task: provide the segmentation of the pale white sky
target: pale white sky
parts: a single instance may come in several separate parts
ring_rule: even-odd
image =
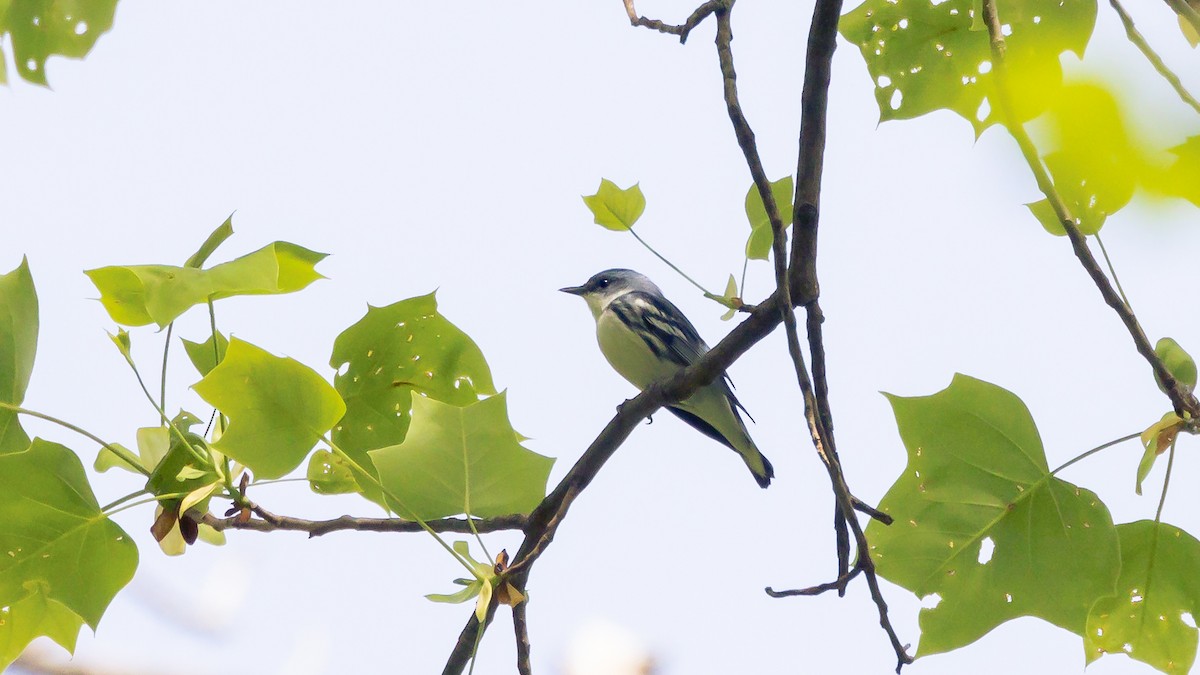
[[[50,61],[51,92],[18,82],[0,92],[0,269],[8,271],[28,254],[42,304],[42,338],[27,405],[71,420],[104,437],[132,446],[134,429],[157,421],[104,332],[113,328],[81,270],[110,264],[183,261],[232,210],[237,233],[214,259],[228,259],[280,238],[333,254],[319,269],[330,278],[295,296],[222,300],[217,311],[221,329],[325,372],[334,336],[375,306],[437,289],[441,310],[480,344],[532,450],[560,458],[550,478],[557,481],[632,390],[600,357],[583,303],[555,291],[610,266],[633,267],[653,277],[713,344],[728,330],[720,311],[628,237],[595,227],[581,200],[606,176],[624,186],[639,180],[650,202],[638,231],[676,263],[716,291],[741,265],[747,173],[723,107],[711,23],[697,30],[688,45],[628,25],[620,3],[177,2],[122,0],[114,26],[85,61]],[[1168,408],[1126,333],[1061,240],[1046,235],[1021,204],[1040,198],[1011,141],[994,129],[975,142],[969,124],[949,113],[878,126],[871,84],[856,49],[841,41],[835,62],[819,256],[834,414],[849,481],[861,498],[877,502],[904,466],[904,452],[882,392],[933,394],[959,371],[1008,387],[1026,401],[1039,425],[1051,464],[1152,423]],[[770,600],[761,590],[825,582],[835,574],[830,492],[806,437],[782,334],[775,334],[732,368],[739,395],[758,421],[751,433],[777,469],[775,485],[760,491],[736,457],[664,413],[636,431],[578,502],[532,575],[530,614],[535,672],[561,673],[569,642],[584,624],[621,625],[649,647],[663,673],[891,672],[894,658],[861,582],[844,598]],[[423,594],[450,591],[457,566],[424,535],[336,534],[310,541],[294,534],[232,533],[225,548],[198,546],[181,559],[161,557],[148,535],[151,513],[133,510],[117,518],[142,544],[142,567],[105,616],[97,637],[81,636],[78,660],[181,673],[438,673],[471,607],[429,604]],[[801,71],[810,3],[743,3],[734,12],[735,47],[742,97],[772,179],[794,171]],[[1168,333],[1200,354],[1200,326],[1187,306],[1200,237],[1193,206],[1130,207],[1102,232],[1151,339]],[[1083,666],[1081,639],[1027,618],[1009,623],[963,651],[919,660],[912,673],[1076,672]],[[1159,129],[1190,115],[1128,43],[1105,5],[1087,61],[1136,92],[1140,115]],[[1132,490],[1140,448],[1131,444],[1107,452],[1063,476],[1100,492],[1118,522],[1153,516],[1161,466],[1141,499]],[[318,498],[300,484],[263,488],[253,496],[274,512],[313,517],[378,513],[364,500]],[[1135,7],[1140,27],[1196,91],[1196,62],[1164,6]],[[483,643],[477,673],[515,672],[510,621],[503,613]],[[885,585],[901,639],[917,644],[918,598]],[[170,407],[204,408],[185,388],[197,379],[178,348],[172,354]],[[1167,520],[1200,531],[1186,477],[1166,505]],[[137,488],[133,477],[104,475],[93,482],[102,503]],[[66,443],[91,463],[96,448],[57,429],[29,421],[29,430]],[[135,355],[151,370],[163,336],[143,329],[134,333]],[[685,17],[693,5],[677,0],[645,1],[641,11],[668,20]],[[1092,665],[1091,673],[1150,672],[1118,656]],[[749,299],[769,290],[769,266],[751,268]],[[176,334],[201,339],[207,317],[187,315]],[[1175,468],[1181,478],[1199,470],[1186,438]],[[490,545],[515,550],[519,538],[497,534]]]

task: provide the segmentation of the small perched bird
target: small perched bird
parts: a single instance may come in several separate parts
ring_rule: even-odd
[[[709,348],[683,313],[663,295],[660,289],[644,275],[628,269],[611,269],[594,275],[582,286],[562,288],[562,292],[580,296],[586,301],[596,321],[598,342],[603,355],[618,373],[640,390],[675,373],[698,360]],[[739,453],[761,487],[766,488],[774,476],[773,467],[751,439],[738,410],[747,411],[734,396],[727,373],[696,391],[687,400],[667,406],[671,412],[699,431]]]

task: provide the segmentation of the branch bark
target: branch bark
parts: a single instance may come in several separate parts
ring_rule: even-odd
[[[284,531],[306,532],[310,538],[324,535],[333,532],[346,530],[376,532],[419,532],[424,531],[418,523],[396,518],[363,518],[346,515],[328,520],[310,520],[274,514],[250,502],[249,507],[258,518],[243,521],[238,516],[219,518],[210,514],[204,514],[203,522],[219,531],[230,529],[261,532]],[[522,515],[512,515],[493,518],[468,520],[461,518],[446,518],[426,522],[436,532],[448,532],[470,534],[473,530],[481,533],[508,530],[518,530],[524,528],[528,519]]]

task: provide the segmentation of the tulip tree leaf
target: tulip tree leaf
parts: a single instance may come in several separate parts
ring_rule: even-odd
[[[1081,232],[1092,235],[1100,230],[1107,217],[1127,205],[1144,173],[1145,162],[1123,118],[1116,99],[1106,88],[1093,84],[1081,83],[1067,85],[1045,117],[1050,137],[1047,144],[1056,149],[1044,156],[1044,161],[1053,179],[1055,189],[1064,201]],[[1065,236],[1063,225],[1044,199],[1031,209],[1047,231],[1058,236]]]
[[[76,641],[84,620],[63,604],[46,596],[44,585],[32,584],[33,592],[0,611],[0,672],[8,667],[34,638],[41,636],[49,637],[69,652],[74,652]]]
[[[644,212],[646,201],[638,183],[626,189],[621,189],[615,183],[603,178],[596,194],[582,197],[585,203],[594,216],[594,222],[609,230],[618,231],[630,230]]]
[[[306,474],[308,480],[313,491],[320,494],[340,494],[353,493],[361,491],[352,468],[344,459],[326,450],[318,449],[310,458]]]
[[[404,440],[410,421],[410,410],[415,393],[453,405],[464,406],[478,401],[480,395],[496,394],[491,373],[482,353],[473,340],[438,312],[435,294],[430,293],[381,307],[369,307],[365,316],[340,334],[334,344],[330,365],[339,371],[333,384],[346,403],[346,414],[333,430],[333,442],[368,472],[373,467],[367,451],[397,444]],[[358,483],[368,497],[380,503],[382,496],[374,482],[364,478]],[[310,465],[308,472],[323,476],[323,468]]]
[[[225,359],[193,387],[201,397],[230,418],[229,427],[213,445],[220,451],[251,469],[258,478],[279,478],[296,468],[320,439],[342,417],[346,408],[336,390],[317,373],[291,358],[278,357],[235,337],[229,344]]]
[[[761,195],[755,185],[751,184],[745,199],[745,210],[751,229],[751,233],[746,245],[745,256],[750,259],[767,260],[771,251],[774,238],[773,230]],[[779,213],[786,227],[790,225],[793,205],[794,182],[790,175],[770,183],[771,191]]]
[[[989,36],[980,19],[979,0],[947,0],[935,4],[925,0],[868,0],[840,18],[840,33],[859,48],[875,86],[881,121],[913,118],[940,109],[950,109],[972,123],[977,135],[999,120],[999,106],[992,100],[994,87]],[[1032,118],[1042,111],[1063,77],[1059,57],[1067,49],[1081,56],[1091,36],[1097,13],[1096,0],[998,0],[997,13],[1006,27],[1006,62],[1014,114],[1021,122]]]
[[[89,52],[100,35],[111,28],[117,0],[7,0],[0,3],[0,35],[9,32],[18,73],[28,82],[46,85],[45,62],[51,54],[81,59]],[[2,53],[0,53],[0,65],[3,65]]]
[[[114,596],[132,578],[138,559],[137,547],[121,528],[103,514],[89,485],[79,458],[68,448],[36,438],[26,451],[0,455],[0,553],[0,607],[8,607],[38,592],[76,614],[94,629]],[[63,613],[52,610],[59,621]]]
[[[896,518],[890,528],[873,522],[867,532],[880,574],[923,598],[936,593],[941,602],[920,613],[921,638],[918,655],[943,652],[969,644],[1005,621],[1022,616],[1035,616],[1081,635],[1091,606],[1096,600],[1112,594],[1120,565],[1117,536],[1107,509],[1095,494],[1050,475],[1038,431],[1026,407],[1015,395],[995,385],[957,374],[948,388],[930,396],[906,398],[888,394],[908,456],[907,468],[881,501],[880,509]],[[987,540],[991,547],[990,557],[980,555]]]
[[[467,406],[457,406],[418,396],[412,400],[412,422],[403,443],[370,452],[383,486],[400,501],[389,499],[392,508],[400,517],[430,519],[459,514],[487,517],[530,512],[542,499],[553,460],[521,447],[509,420],[504,392]]]
[[[20,265],[11,272],[0,276],[0,401],[16,405],[21,405],[31,376],[37,344],[39,320],[38,302],[27,260],[23,259]],[[22,451],[29,446],[30,439],[21,426],[15,412],[0,409],[0,454]]]
[[[219,332],[212,334],[203,342],[195,342],[180,338],[190,360],[202,376],[208,374],[224,357],[228,348],[229,341],[225,336]],[[214,350],[214,340],[217,345]]]
[[[139,326],[153,323],[163,328],[195,305],[218,299],[242,295],[283,294],[301,290],[323,276],[315,271],[315,265],[327,256],[287,242],[275,242],[252,253],[207,269],[161,265],[112,266],[89,270],[85,272],[101,293],[101,302],[113,320],[125,326]]]
[[[1143,520],[1116,526],[1120,538],[1121,564],[1116,595],[1097,601],[1089,613],[1085,635],[1086,662],[1090,663],[1107,653],[1125,654],[1165,672],[1189,672],[1195,660],[1198,637],[1196,627],[1185,622],[1184,615],[1200,616],[1200,577],[1196,572],[1200,567],[1200,542],[1186,532],[1171,525]]]

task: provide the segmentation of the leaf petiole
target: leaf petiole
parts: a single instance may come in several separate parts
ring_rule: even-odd
[[[110,451],[136,471],[148,477],[151,472],[142,465],[140,461],[127,450],[118,445],[110,444],[104,441],[95,435],[75,425],[55,417],[29,409],[3,402],[0,402],[0,408],[9,410],[19,414],[27,415],[48,421],[73,431],[84,436]]]

